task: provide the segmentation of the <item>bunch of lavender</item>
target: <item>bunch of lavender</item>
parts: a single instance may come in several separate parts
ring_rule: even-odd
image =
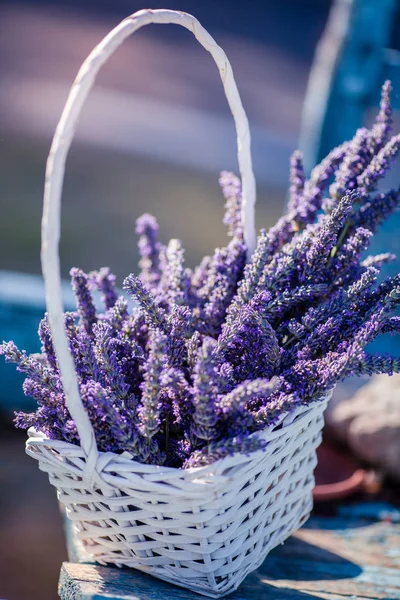
[[[359,129],[353,139],[333,151],[305,178],[300,153],[292,155],[290,197],[286,214],[268,232],[261,230],[254,255],[247,261],[240,216],[241,186],[238,177],[223,171],[220,181],[226,201],[225,221],[231,241],[204,259],[193,271],[185,266],[182,242],[172,239],[166,247],[159,241],[157,221],[147,214],[137,221],[140,256],[140,276],[129,275],[123,285],[136,304],[130,310],[126,298],[117,294],[114,276],[106,269],[87,274],[76,268],[70,271],[77,304],[76,312],[65,314],[65,327],[77,372],[82,400],[93,425],[99,450],[116,452],[129,451],[136,461],[187,468],[207,464],[232,452],[249,452],[262,448],[264,443],[250,434],[276,422],[283,413],[318,400],[348,375],[400,372],[400,359],[368,353],[365,347],[381,333],[400,331],[400,317],[393,315],[400,302],[400,276],[377,282],[382,267],[394,258],[391,254],[363,257],[373,234],[400,203],[400,189],[376,194],[376,187],[400,149],[400,136],[389,137],[391,129],[390,82],[383,86],[380,112],[373,129]],[[43,353],[29,357],[11,342],[2,344],[1,352],[25,374],[24,392],[37,400],[38,408],[34,414],[17,413],[16,426],[23,428],[33,427],[51,438],[79,444],[77,429],[67,409],[47,315],[38,326]],[[92,296],[94,288],[101,291],[105,311],[96,312]]]

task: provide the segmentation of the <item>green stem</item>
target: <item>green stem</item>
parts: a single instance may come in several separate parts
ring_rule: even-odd
[[[352,220],[348,220],[344,225],[340,233],[339,234],[336,244],[332,249],[330,255],[327,265],[328,269],[331,266],[333,258],[334,258],[342,244],[349,229],[352,224]]]

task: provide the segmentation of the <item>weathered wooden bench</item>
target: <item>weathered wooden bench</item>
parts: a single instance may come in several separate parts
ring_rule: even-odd
[[[234,600],[303,600],[314,598],[329,600],[400,600],[400,511],[388,504],[363,502],[339,508],[334,516],[312,516],[305,526],[278,548],[272,551],[260,568],[248,576],[238,590],[228,597]],[[59,586],[60,600],[169,600],[194,600],[200,596],[160,581],[134,570],[100,566],[87,563],[67,562],[62,565]],[[66,525],[71,561],[82,555],[82,550],[72,544],[70,527]]]

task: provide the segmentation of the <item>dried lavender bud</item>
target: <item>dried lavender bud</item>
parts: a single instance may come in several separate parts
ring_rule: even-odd
[[[205,295],[207,299],[204,306],[204,313],[201,318],[205,319],[209,326],[203,326],[204,331],[216,336],[221,330],[222,323],[224,322],[227,310],[237,289],[238,283],[242,274],[246,259],[246,248],[243,242],[239,241],[235,238],[226,248],[218,251],[214,254],[213,262],[209,272],[208,280],[204,290]]]
[[[102,295],[101,299],[105,306],[106,310],[112,308],[115,304],[118,298],[118,296],[115,285],[116,277],[110,271],[109,267],[105,267],[97,271],[90,273],[88,278],[90,282],[94,284],[100,291]]]
[[[129,386],[126,382],[124,377],[120,370],[120,366],[118,362],[117,355],[115,348],[115,344],[114,333],[111,327],[105,322],[98,322],[94,327],[94,338],[95,336],[94,352],[97,363],[101,370],[102,376],[105,386],[109,387],[112,391],[121,400],[125,399],[129,392]]]
[[[220,362],[228,362],[233,366],[235,381],[241,382],[247,379],[262,377],[270,378],[274,373],[279,363],[280,351],[275,333],[268,321],[257,308],[263,294],[259,294],[247,305],[242,308],[237,318],[230,325],[226,325],[218,339],[218,344],[216,352]]]
[[[340,166],[349,149],[349,143],[346,142],[330,152],[312,171],[309,179],[305,182],[303,196],[302,200],[299,203],[296,211],[284,216],[269,232],[271,239],[271,248],[274,252],[292,239],[293,235],[313,222],[318,212],[321,208],[324,198],[324,193],[328,186],[332,176]]]
[[[204,337],[196,330],[186,343],[187,351],[187,359],[188,365],[191,370],[194,368],[197,358],[199,350],[202,345]]]
[[[373,233],[377,231],[380,225],[397,209],[400,204],[400,190],[390,190],[389,192],[380,194],[371,199],[364,201],[356,214],[352,216],[352,222],[355,227],[360,226],[367,228]]]
[[[218,377],[217,364],[215,354],[215,341],[206,337],[199,351],[198,356],[193,372],[193,401],[194,409],[192,429],[191,432],[195,439],[209,442],[218,437],[218,431],[216,428],[218,417],[215,408],[215,403],[218,392]]]
[[[165,263],[160,283],[160,286],[163,291],[163,295],[170,307],[174,304],[182,305],[187,301],[188,285],[184,263],[184,251],[181,240],[171,239],[167,247],[165,254]]]
[[[242,240],[243,236],[243,229],[241,219],[242,192],[240,179],[232,173],[227,171],[222,171],[219,180],[226,202],[225,207],[224,224],[228,226],[228,235]]]
[[[305,178],[302,154],[297,149],[292,155],[290,161],[290,183],[289,192],[288,211],[289,213],[297,211],[299,206],[302,201],[305,182]]]
[[[70,272],[72,287],[76,296],[77,308],[81,325],[89,335],[92,335],[92,329],[97,320],[96,313],[89,287],[89,278],[83,271],[77,268],[73,268]]]
[[[32,356],[27,356],[26,351],[20,351],[14,343],[11,341],[9,342],[3,342],[0,346],[0,353],[4,356],[7,363],[15,363],[19,372],[23,373],[36,382],[44,385],[53,391],[60,391],[59,379],[55,373]]]
[[[393,122],[392,115],[391,99],[392,87],[391,82],[387,79],[382,88],[379,114],[371,131],[371,143],[370,141],[371,150],[375,152],[387,143],[392,127]]]
[[[396,333],[400,332],[400,317],[395,316],[390,318],[389,318],[382,328],[381,333]]]
[[[359,268],[361,254],[368,248],[371,238],[373,234],[369,230],[362,227],[358,227],[343,245],[337,256],[335,267],[336,272],[339,274],[351,273],[353,269]]]
[[[194,332],[192,311],[186,306],[174,305],[172,311],[167,320],[170,333],[169,342],[169,352],[171,363],[176,366],[181,366],[187,363],[187,345],[186,340],[190,338]]]
[[[143,285],[140,279],[131,274],[124,280],[123,287],[140,305],[144,317],[149,326],[159,328],[166,333],[167,327],[164,311],[159,307],[157,305],[153,296]]]
[[[152,439],[158,431],[160,426],[160,399],[161,385],[160,381],[162,372],[165,366],[165,353],[167,345],[167,337],[157,330],[152,330],[150,334],[149,345],[150,349],[148,358],[144,366],[144,374],[143,378],[141,404],[138,410],[139,422],[139,430],[145,440],[141,447],[141,451],[144,461],[148,459],[153,449]]]
[[[96,437],[98,444],[102,447],[104,451],[113,452],[121,448],[121,440],[125,449],[129,449],[134,455],[138,437],[133,424],[130,426],[126,424],[119,414],[119,407],[112,404],[112,393],[97,382],[89,381],[79,387],[83,404],[87,411],[91,422],[96,423]],[[127,436],[128,428],[130,430]]]
[[[52,339],[47,312],[44,317],[40,322],[38,331],[41,344],[41,348],[42,352],[45,356],[49,367],[54,371],[58,372],[58,365],[52,340]]]
[[[202,260],[200,264],[195,269],[191,281],[191,290],[192,294],[196,299],[201,298],[205,296],[205,294],[200,292],[205,288],[207,283],[209,276],[210,269],[213,262],[211,256],[205,256]]]
[[[339,233],[343,228],[352,211],[352,206],[356,199],[356,195],[350,194],[343,197],[336,208],[322,221],[320,229],[313,242],[306,254],[305,259],[304,280],[312,280],[318,283],[326,280],[326,270],[329,258],[333,255],[333,250],[336,252],[340,243],[339,238]]]
[[[256,436],[252,437],[238,436],[237,437],[224,439],[210,443],[207,447],[202,450],[193,452],[188,460],[187,459],[182,467],[186,469],[206,466],[213,463],[218,460],[237,453],[246,454],[248,455],[257,451],[264,450],[268,442]]]
[[[277,380],[275,379],[270,380],[266,379],[257,379],[246,381],[239,385],[229,393],[220,397],[218,401],[218,408],[222,413],[223,420],[231,420],[236,434],[249,432],[254,425],[254,417],[248,409],[247,411],[247,407],[252,401],[262,398],[264,402],[276,388]]]
[[[357,177],[357,186],[362,196],[367,196],[368,194],[376,189],[379,181],[385,174],[398,154],[400,147],[400,135],[392,137],[392,138],[372,159],[368,167]]]
[[[364,375],[385,374],[392,375],[400,372],[400,358],[395,358],[388,355],[370,354],[363,352],[357,363],[353,367],[353,368],[359,376]]]
[[[194,410],[192,394],[189,384],[182,371],[175,367],[172,367],[163,371],[160,379],[162,388],[166,391],[171,400],[172,414],[173,418],[171,423],[182,425],[186,427],[188,426]]]
[[[157,221],[152,215],[145,214],[136,221],[136,232],[140,237],[138,244],[141,258],[139,262],[139,266],[141,270],[140,277],[144,285],[151,291],[157,288],[159,283],[161,274],[160,267],[160,257],[161,245],[158,240],[158,233],[159,227]]]
[[[366,128],[362,128],[357,131],[355,136],[348,146],[346,154],[342,163],[336,172],[335,181],[330,187],[329,190],[331,197],[340,200],[344,194],[348,191],[354,190],[357,186],[357,176],[361,174],[366,169],[372,158],[368,143],[369,139],[369,132]]]
[[[383,253],[373,256],[369,256],[361,262],[361,267],[375,267],[379,269],[384,265],[396,260],[396,255],[389,253]]]
[[[75,369],[82,382],[86,382],[89,380],[99,381],[101,378],[99,367],[96,357],[93,342],[93,338],[90,336],[84,330],[77,333],[74,343],[75,350],[74,355]]]
[[[227,321],[228,323],[237,317],[241,307],[251,300],[258,290],[258,284],[264,269],[269,259],[268,248],[270,240],[265,230],[261,230],[260,234],[257,240],[257,245],[250,262],[246,265],[243,278],[239,284],[237,293],[233,299],[227,311],[228,316]]]
[[[110,307],[105,316],[105,320],[109,325],[113,331],[115,336],[117,332],[121,331],[129,318],[128,305],[128,301],[122,296],[117,299],[112,307]]]

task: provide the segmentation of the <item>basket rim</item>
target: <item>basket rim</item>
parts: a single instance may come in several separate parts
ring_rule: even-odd
[[[222,475],[224,471],[232,467],[241,465],[260,453],[264,453],[263,449],[248,453],[236,452],[219,459],[208,465],[185,469],[165,466],[139,463],[127,450],[121,453],[99,451],[99,459],[108,462],[112,462],[120,468],[129,466],[130,472],[134,463],[136,472],[148,477],[154,475],[157,481],[164,474],[170,480],[174,477],[178,479],[185,477],[194,478],[210,475]],[[249,437],[260,437],[272,441],[290,429],[294,431],[300,427],[304,417],[312,411],[318,409],[323,413],[334,390],[330,390],[323,396],[306,405],[301,405],[292,412],[286,412],[281,415],[276,423],[256,432],[251,433]],[[85,455],[81,445],[61,440],[50,440],[45,433],[38,431],[31,427],[28,431],[28,438],[26,442],[26,451],[35,446],[45,447],[59,452],[62,456],[85,460]]]

